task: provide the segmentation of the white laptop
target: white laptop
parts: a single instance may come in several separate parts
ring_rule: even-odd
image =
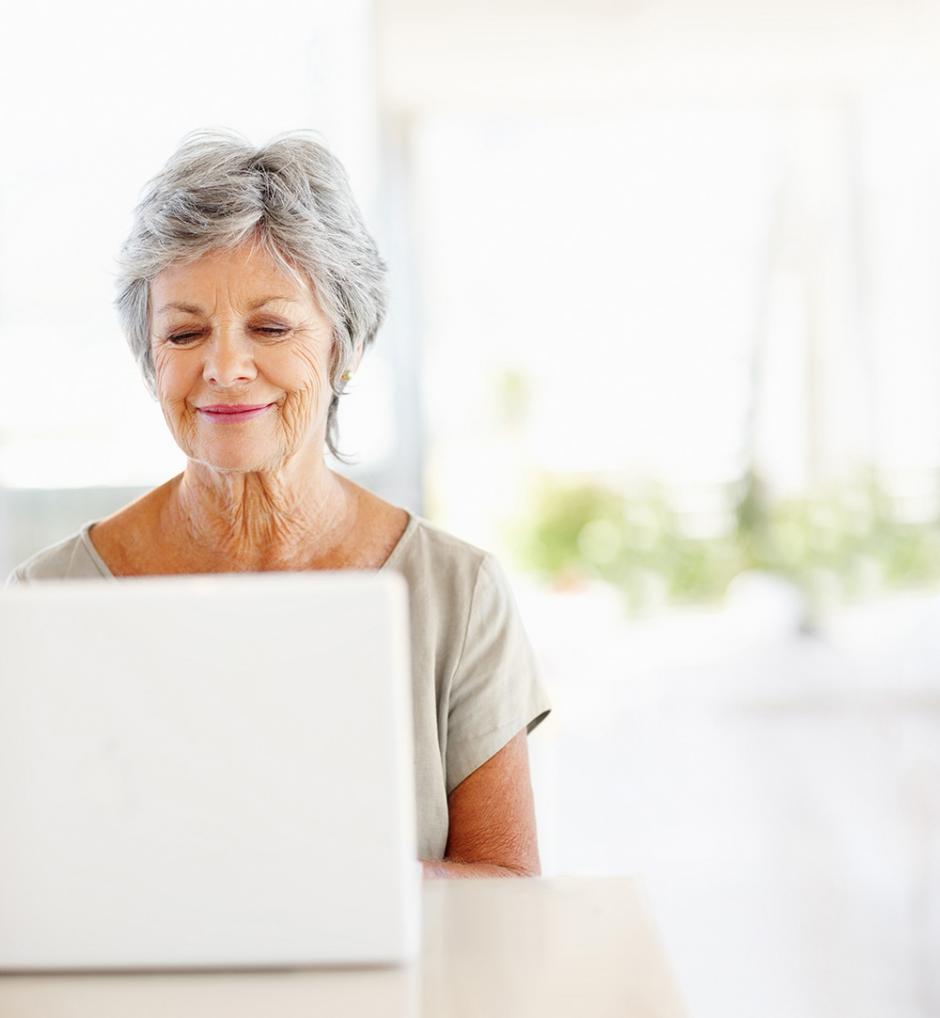
[[[416,956],[419,938],[420,871],[416,848],[406,584],[396,572],[338,572],[123,579],[119,581],[45,581],[0,592],[0,971],[402,964]]]

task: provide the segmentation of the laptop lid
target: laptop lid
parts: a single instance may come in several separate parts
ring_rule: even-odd
[[[414,957],[418,946],[420,872],[416,850],[406,583],[396,572],[344,572],[133,578],[116,581],[45,581],[0,592],[0,968],[5,969],[152,968],[398,963]]]

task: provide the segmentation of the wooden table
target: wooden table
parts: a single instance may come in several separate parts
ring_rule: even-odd
[[[634,881],[626,878],[566,878],[547,880],[426,880],[423,890],[423,947],[420,962],[407,968],[376,970],[301,970],[225,973],[82,975],[21,975],[0,977],[0,1018],[248,1018],[312,1018],[459,1018],[554,1018],[675,1018],[684,1012],[645,904]]]

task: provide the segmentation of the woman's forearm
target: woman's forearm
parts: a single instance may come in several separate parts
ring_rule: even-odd
[[[423,877],[428,878],[523,877],[538,876],[538,873],[531,873],[527,871],[489,863],[462,862],[445,859],[443,860],[422,860]]]

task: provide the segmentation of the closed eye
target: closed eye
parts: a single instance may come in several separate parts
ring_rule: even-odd
[[[202,334],[198,332],[185,332],[169,336],[167,341],[172,344],[181,345],[199,337]],[[285,335],[290,331],[286,328],[280,327],[257,327],[253,330],[266,336],[277,337]]]

